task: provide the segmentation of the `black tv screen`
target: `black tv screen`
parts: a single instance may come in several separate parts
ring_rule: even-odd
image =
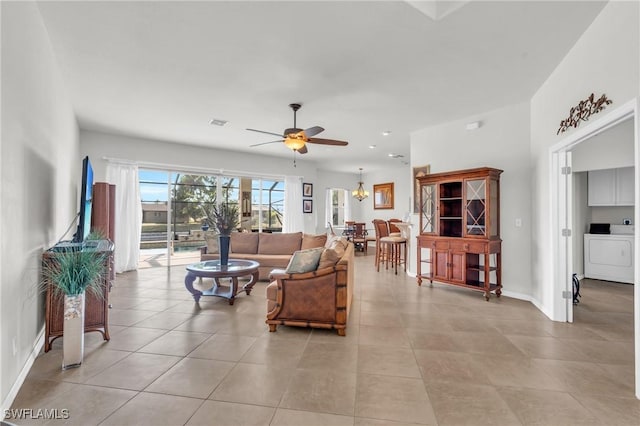
[[[79,217],[77,229],[73,239],[74,242],[83,242],[89,234],[91,226],[91,212],[92,202],[93,180],[93,170],[88,155],[83,159],[82,166],[82,176]]]

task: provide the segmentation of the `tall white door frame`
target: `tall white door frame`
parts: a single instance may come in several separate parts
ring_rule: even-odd
[[[561,306],[566,307],[564,316],[556,319],[569,322],[573,322],[573,306],[570,299],[563,298],[563,292],[571,291],[572,252],[572,240],[570,236],[563,236],[563,228],[565,234],[572,232],[571,227],[572,218],[570,201],[572,196],[571,176],[561,173],[570,161],[569,151],[582,142],[630,118],[634,120],[635,205],[634,214],[634,224],[640,224],[640,178],[640,134],[639,105],[640,99],[636,98],[616,108],[572,133],[564,139],[549,148],[551,189],[550,194],[551,234],[552,272],[553,282],[549,284],[548,289],[552,295],[554,312],[562,312]],[[635,250],[634,293],[634,334],[635,356],[635,395],[640,400],[640,250]],[[640,247],[640,232],[635,232],[635,247]]]

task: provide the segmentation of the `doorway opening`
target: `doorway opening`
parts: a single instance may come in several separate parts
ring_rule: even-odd
[[[639,167],[640,163],[639,140],[638,100],[636,99],[618,107],[599,119],[588,124],[550,148],[551,166],[550,170],[551,186],[550,200],[551,206],[552,275],[553,279],[549,289],[553,297],[553,309],[557,319],[573,323],[573,290],[572,277],[574,266],[574,240],[572,235],[580,237],[584,232],[574,226],[574,178],[572,174],[573,152],[578,152],[579,145],[604,132],[628,120],[633,121],[633,164],[635,171],[633,179],[635,186],[633,199],[636,207],[640,199],[639,182],[640,178]],[[633,308],[635,367],[635,381],[636,397],[640,399],[640,287],[638,281],[640,266],[640,257],[636,249],[633,253],[634,275]],[[634,209],[632,223],[638,224],[640,216],[638,209]],[[639,235],[636,231],[633,239],[635,247],[639,247]]]

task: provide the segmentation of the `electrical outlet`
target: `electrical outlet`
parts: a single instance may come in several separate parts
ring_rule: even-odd
[[[516,218],[515,221],[515,227],[522,227],[522,219],[520,218]]]

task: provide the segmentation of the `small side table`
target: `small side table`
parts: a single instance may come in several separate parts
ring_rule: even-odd
[[[228,265],[221,265],[219,260],[213,260],[196,263],[186,267],[187,273],[185,280],[185,288],[192,294],[195,301],[199,302],[201,295],[222,297],[228,299],[230,306],[234,304],[235,296],[239,293],[244,291],[248,296],[259,277],[259,263],[254,261],[248,260],[229,259]],[[193,284],[196,278],[213,278],[214,284],[210,289],[202,291],[194,288]],[[238,290],[238,277],[251,276],[251,280]],[[231,280],[228,286],[220,284],[220,278],[227,278]]]

